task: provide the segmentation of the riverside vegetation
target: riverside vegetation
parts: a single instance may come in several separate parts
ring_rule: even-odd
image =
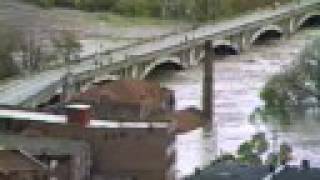
[[[274,109],[283,110],[288,107],[299,106],[303,106],[318,105],[320,98],[320,37],[318,36],[311,44],[307,45],[298,58],[298,61],[288,69],[280,74],[273,77],[266,85],[264,89],[260,94],[261,98],[265,101],[265,106],[269,109]]]
[[[43,7],[49,8],[55,6],[66,7],[91,11],[106,11],[115,13],[126,16],[139,16],[160,18],[164,16],[171,19],[181,19],[199,21],[214,20],[233,16],[248,11],[266,7],[273,7],[276,2],[281,4],[291,2],[292,0],[216,0],[143,0],[24,0],[35,3]]]

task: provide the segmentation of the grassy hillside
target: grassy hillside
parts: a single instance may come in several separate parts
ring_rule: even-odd
[[[231,16],[261,7],[271,6],[275,5],[275,1],[279,3],[287,3],[293,0],[289,0],[26,0],[40,5],[44,7],[51,7],[56,6],[73,8],[86,10],[89,11],[106,11],[115,12],[127,16],[161,17],[165,14],[167,18],[176,19],[182,19],[203,21],[223,18]],[[170,2],[170,4],[164,2]]]

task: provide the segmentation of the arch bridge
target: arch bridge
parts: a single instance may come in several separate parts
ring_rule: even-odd
[[[213,50],[217,58],[229,55],[236,55],[240,54],[244,51],[249,51],[252,46],[262,45],[271,43],[275,40],[288,38],[293,34],[306,27],[310,27],[320,25],[320,7],[317,2],[315,6],[307,6],[302,9],[297,8],[281,15],[271,17],[254,23],[250,23],[233,28],[227,29],[223,31],[210,34],[200,37],[190,33],[186,33],[178,46],[168,47],[164,50],[152,52],[146,55],[142,55],[133,53],[130,57],[133,61],[137,59],[144,59],[142,63],[133,64],[117,71],[121,78],[122,79],[144,79],[159,66],[165,64],[169,64],[173,66],[178,66],[182,68],[198,65],[204,57],[204,40],[212,40],[213,44]],[[203,31],[202,27],[195,31]],[[209,29],[211,26],[207,26]]]

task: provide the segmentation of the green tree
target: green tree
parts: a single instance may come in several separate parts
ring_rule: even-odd
[[[18,74],[18,69],[15,63],[12,54],[19,48],[20,44],[20,35],[18,31],[13,30],[10,28],[2,24],[1,26],[0,33],[0,39],[2,39],[1,43],[0,44],[0,79],[1,79],[12,76],[13,75]]]

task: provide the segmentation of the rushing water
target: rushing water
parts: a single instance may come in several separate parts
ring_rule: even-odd
[[[214,119],[217,126],[216,140],[218,154],[230,152],[234,153],[242,142],[249,139],[254,134],[262,131],[266,131],[267,137],[271,139],[273,130],[278,129],[279,141],[285,141],[291,143],[294,149],[294,153],[298,159],[302,157],[313,158],[317,157],[317,150],[320,150],[320,144],[317,140],[320,136],[316,129],[320,127],[320,121],[316,120],[315,116],[320,117],[320,111],[316,113],[307,111],[292,119],[292,123],[288,124],[284,129],[278,128],[278,124],[262,121],[256,121],[260,123],[252,123],[252,113],[264,103],[259,99],[259,94],[265,84],[271,76],[287,68],[293,61],[307,41],[307,34],[314,33],[313,31],[307,31],[296,35],[289,40],[282,40],[273,42],[269,45],[254,47],[250,51],[238,56],[228,56],[222,60],[218,60],[214,62],[215,71],[214,75],[215,83],[215,96],[214,100],[215,104],[214,109],[215,115]],[[195,67],[194,68],[178,72],[174,71],[159,75],[155,78],[163,85],[176,91],[177,110],[183,109],[191,106],[195,106],[201,108],[202,85],[202,67]],[[188,135],[188,140],[177,143],[177,171],[178,177],[192,173],[195,167],[200,167],[204,160],[200,154],[203,147],[199,141],[201,141],[201,137],[196,129]],[[215,155],[209,153],[208,157]],[[320,153],[317,159],[320,161]]]

